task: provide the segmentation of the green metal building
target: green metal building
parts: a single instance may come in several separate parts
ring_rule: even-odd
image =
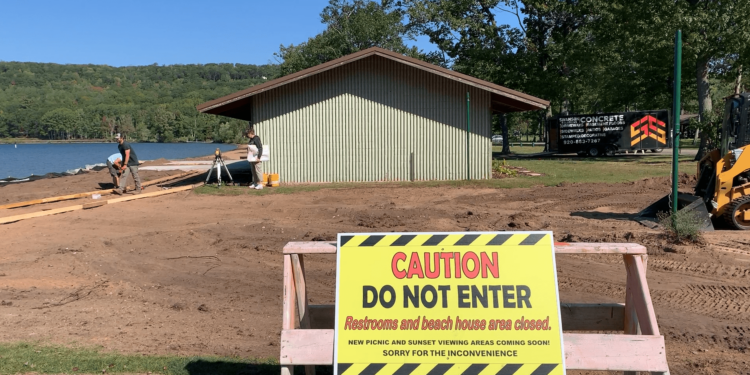
[[[268,173],[279,173],[281,181],[294,183],[319,182],[438,180],[481,179],[491,178],[491,114],[545,109],[550,102],[380,48],[371,48],[199,105],[198,111],[247,120],[252,124],[265,145],[270,145],[270,161],[264,163],[263,170]]]

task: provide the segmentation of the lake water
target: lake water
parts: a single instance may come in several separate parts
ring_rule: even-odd
[[[66,171],[91,165],[105,163],[108,156],[118,152],[117,143],[71,143],[67,144],[19,144],[15,146],[11,144],[0,144],[0,179],[9,177],[22,178],[32,175],[43,175],[50,172],[61,173]],[[196,143],[131,143],[139,161],[152,160],[161,158],[174,159],[203,156],[213,154],[217,147],[224,151],[233,150],[237,146],[230,144]]]

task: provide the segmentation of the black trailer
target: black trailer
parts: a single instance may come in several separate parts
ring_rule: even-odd
[[[669,123],[669,111],[664,110],[634,112],[561,116],[549,119],[547,123],[547,151],[558,153],[571,153],[586,154],[591,156],[608,155],[613,155],[618,152],[648,150],[657,153],[671,144],[671,135]]]

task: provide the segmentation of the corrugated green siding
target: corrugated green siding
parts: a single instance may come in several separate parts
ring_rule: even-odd
[[[471,179],[491,178],[491,118],[489,93],[409,66],[379,57],[369,57],[257,95],[253,98],[252,117],[257,132],[265,144],[271,145],[271,161],[265,163],[263,171],[280,174],[281,182],[399,181],[410,180],[410,153],[414,153],[415,180],[453,180],[466,178],[466,92],[471,94],[471,134],[470,139]]]

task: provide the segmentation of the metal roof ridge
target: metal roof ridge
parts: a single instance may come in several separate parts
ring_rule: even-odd
[[[373,47],[350,54],[261,84],[197,105],[196,109],[200,112],[206,112],[218,107],[238,101],[265,91],[270,90],[349,63],[364,58],[372,56],[379,56],[411,66],[438,75],[503,96],[535,106],[546,107],[550,105],[548,101],[474,77],[438,66],[427,62],[378,47]]]

